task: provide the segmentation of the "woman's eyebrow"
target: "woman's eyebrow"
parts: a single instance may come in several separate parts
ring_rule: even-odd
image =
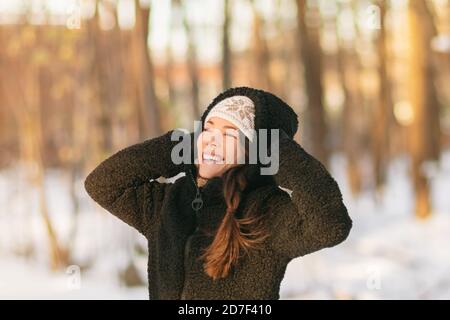
[[[232,126],[226,125],[225,125],[221,128],[226,129],[238,130],[238,128]],[[214,122],[211,120],[209,120],[205,123],[209,124],[214,125]]]
[[[238,128],[230,126],[226,125],[227,126],[223,126],[223,128],[228,129],[238,130],[236,129]]]

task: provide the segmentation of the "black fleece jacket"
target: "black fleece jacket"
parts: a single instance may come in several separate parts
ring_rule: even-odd
[[[337,183],[320,162],[308,153],[292,138],[297,129],[297,118],[291,108],[272,94],[256,89],[243,87],[230,89],[218,96],[209,106],[202,117],[204,120],[212,106],[225,97],[238,94],[249,96],[256,104],[256,128],[281,128],[279,172],[271,176],[260,175],[257,169],[250,178],[250,185],[245,191],[236,216],[244,216],[251,205],[257,202],[270,212],[267,224],[270,234],[259,250],[253,250],[242,256],[226,278],[214,280],[203,271],[203,262],[198,259],[202,252],[213,240],[211,232],[218,226],[226,210],[223,194],[223,177],[212,178],[200,189],[203,202],[202,208],[196,212],[192,207],[192,202],[196,197],[198,188],[195,182],[196,169],[194,164],[175,165],[171,160],[171,150],[179,141],[171,141],[172,130],[160,136],[128,147],[111,156],[94,169],[85,180],[85,187],[89,195],[104,208],[143,234],[148,239],[148,286],[150,299],[279,299],[279,288],[289,261],[324,248],[335,246],[346,239],[353,224],[345,206]],[[181,172],[186,174],[172,183],[161,183],[155,180],[160,177],[172,177]],[[277,119],[270,121],[271,113],[277,113]],[[292,190],[291,195],[278,186]]]

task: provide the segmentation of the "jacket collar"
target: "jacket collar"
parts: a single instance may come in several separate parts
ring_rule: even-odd
[[[193,187],[194,195],[197,189],[201,191],[202,199],[208,203],[213,202],[217,202],[224,201],[223,192],[223,185],[224,181],[222,177],[215,177],[207,180],[207,182],[201,188],[197,184],[197,176],[198,172],[197,168],[195,164],[186,164],[184,170],[188,180],[188,184]]]
[[[226,204],[223,192],[224,180],[222,177],[216,177],[209,179],[203,187],[198,187],[196,182],[197,168],[194,164],[185,165],[186,183],[182,190],[187,194],[187,198],[189,209],[193,205],[192,202],[198,197],[197,190],[199,190],[202,203],[202,210],[196,212],[195,217],[199,228],[211,236],[213,236],[216,229],[222,220],[226,211]],[[243,199],[252,191],[263,185],[267,185],[273,181],[273,176],[263,176],[259,175],[259,171],[256,167],[249,171],[249,182],[246,188],[243,192]],[[239,217],[244,212],[240,210],[236,213]]]
[[[198,187],[196,180],[197,174],[197,166],[194,164],[184,164],[184,171],[187,177],[188,184],[190,185],[194,192],[198,189],[200,190],[204,201],[205,199],[208,203],[211,202],[216,202],[220,201],[225,202],[223,194],[224,180],[222,176],[215,177],[210,179],[206,182],[204,186]],[[275,184],[273,176],[260,174],[260,167],[257,165],[251,165],[251,169],[247,172],[247,176],[248,184],[246,188],[243,192],[244,195],[247,194],[261,186],[269,184]]]

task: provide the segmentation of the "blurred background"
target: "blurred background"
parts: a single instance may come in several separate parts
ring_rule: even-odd
[[[105,211],[88,197],[83,187],[84,178],[102,160],[122,148],[159,135],[175,127],[193,130],[193,123],[215,96],[232,86],[252,86],[273,92],[291,105],[299,115],[300,127],[296,140],[329,169],[340,185],[345,203],[354,222],[352,233],[342,245],[293,260],[289,265],[280,292],[283,299],[450,299],[450,293],[450,30],[450,0],[337,1],[301,0],[0,0],[0,299],[147,299],[146,242],[138,233]]]

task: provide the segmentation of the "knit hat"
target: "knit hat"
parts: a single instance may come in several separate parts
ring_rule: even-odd
[[[261,164],[260,153],[260,149],[271,150],[270,146],[271,142],[271,129],[279,129],[284,131],[288,137],[293,138],[298,129],[298,116],[290,106],[280,98],[269,92],[254,88],[248,87],[234,87],[224,91],[215,97],[206,108],[201,117],[201,126],[195,130],[200,130],[206,125],[206,119],[210,117],[210,113],[223,101],[231,97],[242,96],[246,97],[252,101],[254,105],[254,129],[256,133],[261,129],[267,129],[268,138],[265,146],[260,140],[256,145],[258,158],[257,159],[258,165]],[[191,156],[194,160],[196,155],[193,152]],[[256,136],[254,140],[256,143]]]
[[[241,95],[236,95],[224,99],[215,105],[208,114],[205,120],[205,124],[211,117],[219,117],[229,121],[233,124],[252,142],[254,138],[255,128],[254,122],[255,114],[255,106],[253,102],[249,97]]]
[[[222,101],[230,97],[237,96],[244,96],[250,99],[254,103],[255,109],[254,127],[257,132],[260,129],[283,129],[290,138],[293,138],[298,129],[298,116],[288,104],[272,93],[259,89],[248,87],[234,87],[224,91],[214,98],[210,104],[208,105],[201,118],[202,126],[204,126],[207,118],[212,110]]]

